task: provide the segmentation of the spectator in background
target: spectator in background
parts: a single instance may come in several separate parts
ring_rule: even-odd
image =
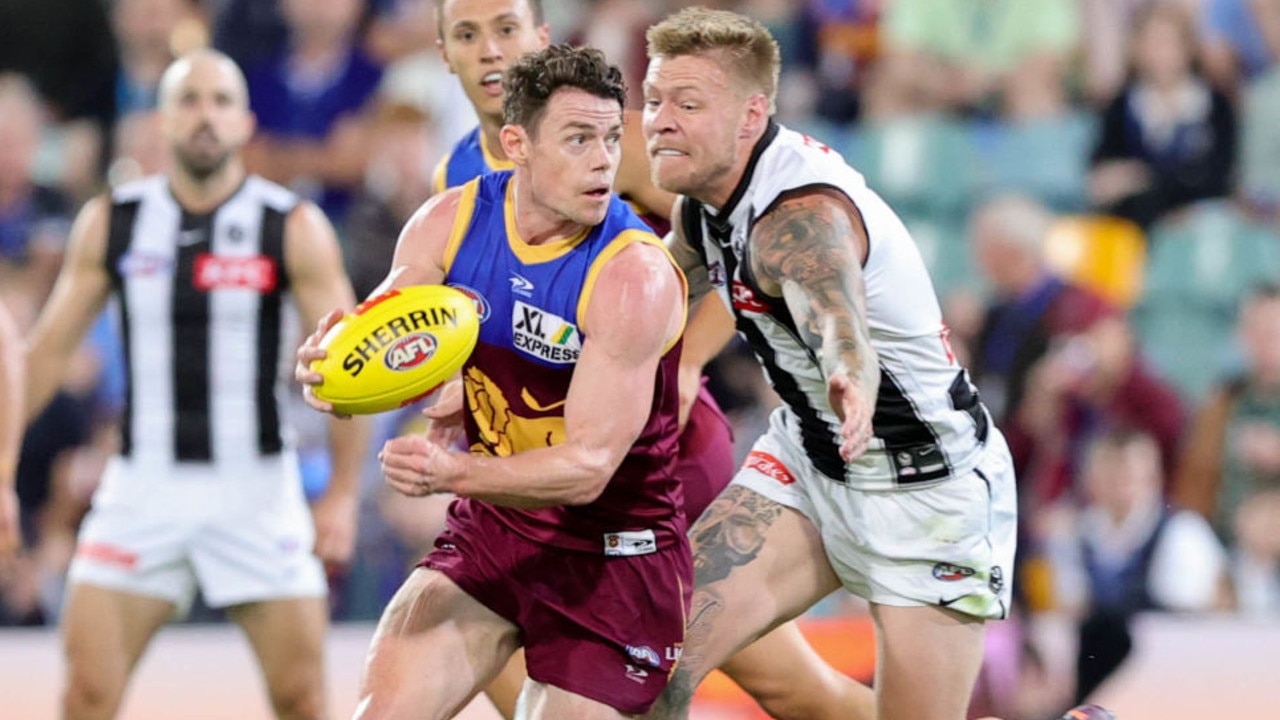
[[[433,160],[440,155],[434,145],[433,119],[415,107],[396,104],[383,107],[375,124],[366,181],[345,222],[344,243],[345,262],[358,298],[365,298],[384,278],[391,261],[400,231],[411,216],[432,193],[431,180]]]
[[[1164,473],[1159,445],[1150,435],[1140,431],[1111,429],[1091,441],[1085,451],[1082,474],[1083,507],[1072,516],[1062,518],[1050,543],[1057,599],[1062,608],[1081,616],[1074,705],[1083,702],[1124,662],[1132,647],[1130,624],[1134,614],[1146,611],[1206,611],[1226,605],[1226,553],[1206,521],[1199,514],[1164,503]]]
[[[1199,25],[1203,35],[1203,55],[1206,74],[1218,90],[1230,96],[1236,95],[1243,86],[1266,73],[1280,56],[1280,0],[1203,0]]]
[[[248,74],[250,96],[258,122],[258,136],[246,151],[250,169],[287,186],[318,203],[334,223],[341,223],[353,193],[364,180],[370,139],[368,126],[383,70],[361,50],[360,28],[366,9],[365,0],[281,0],[281,9],[289,32],[285,49]]]
[[[784,65],[793,63],[805,69],[817,87],[812,109],[819,117],[834,123],[851,123],[858,119],[861,109],[861,96],[880,48],[879,25],[883,0],[808,0],[796,19],[795,40],[791,43],[783,43]],[[781,112],[789,102],[785,100],[779,103]]]
[[[1280,618],[1280,491],[1265,491],[1251,497],[1242,503],[1236,516],[1235,531],[1237,543],[1234,549],[1233,574],[1238,609],[1247,616]]]
[[[1187,12],[1176,4],[1153,2],[1142,9],[1135,21],[1131,80],[1104,111],[1099,141],[1092,155],[1088,189],[1096,208],[1132,220],[1145,228],[1167,213],[1195,201],[1229,196],[1237,146],[1236,116],[1227,97],[1211,87],[1196,68],[1196,33]]]
[[[192,0],[115,0],[111,5],[111,21],[117,43],[119,63],[115,86],[115,111],[117,116],[155,109],[160,77],[175,57],[193,48],[195,41],[201,40]]]
[[[113,157],[106,177],[108,184],[115,186],[153,174],[168,172],[170,168],[169,154],[161,130],[161,119],[159,113],[154,111],[131,112],[118,119],[113,132]]]
[[[1189,12],[1198,12],[1203,0],[1081,0],[1082,38],[1082,75],[1083,90],[1088,101],[1093,105],[1104,107],[1118,94],[1127,81],[1130,63],[1130,47],[1136,21],[1141,10],[1153,2],[1163,2],[1181,5]]]
[[[61,0],[57,2],[21,1],[0,3],[0,73],[13,70],[29,78],[48,106],[51,121],[45,129],[48,158],[43,164],[42,175],[78,200],[95,192],[104,163],[104,138],[114,116],[115,45],[103,0]]]
[[[1199,409],[1174,485],[1174,497],[1179,503],[1204,515],[1228,545],[1236,544],[1234,528],[1242,505],[1252,496],[1266,492],[1280,492],[1280,286],[1264,285],[1253,290],[1243,303],[1236,326],[1244,363],[1239,373],[1222,381]]]
[[[1030,371],[1056,341],[1083,332],[1103,318],[1114,316],[1118,311],[1099,296],[1056,275],[1046,265],[1042,247],[1055,218],[1040,202],[1023,195],[1004,195],[986,201],[972,214],[970,231],[977,265],[995,295],[976,330],[955,328],[971,338],[970,367],[982,398],[999,426],[1005,429],[1020,476],[1026,470],[1029,438],[1017,423]]]
[[[1064,77],[1070,55],[1075,52],[1081,36],[1077,4],[1072,0],[895,0],[886,5],[882,26],[885,54],[871,100],[882,107],[897,107],[904,104],[895,97],[904,94],[916,98],[905,105],[923,101],[933,110],[992,113],[1018,119],[1048,117],[1064,112],[1067,106]]]
[[[41,100],[27,80],[16,74],[2,74],[0,78],[0,290],[22,327],[28,326],[46,297],[60,266],[69,226],[70,203],[65,195],[56,189],[35,183],[32,178],[43,125],[43,109]]]
[[[1175,390],[1151,371],[1140,356],[1130,328],[1122,318],[1111,317],[1096,322],[1085,331],[1054,345],[1030,372],[1017,423],[1029,432],[1031,452],[1025,478],[1020,478],[1032,504],[1043,508],[1078,491],[1077,482],[1081,453],[1088,440],[1107,428],[1122,427],[1151,434],[1159,448],[1162,468],[1175,469],[1185,421],[1183,405]],[[1030,532],[1037,532],[1035,513],[1027,518]]]

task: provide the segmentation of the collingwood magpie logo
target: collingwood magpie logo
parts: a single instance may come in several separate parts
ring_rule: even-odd
[[[518,300],[512,311],[512,325],[513,343],[516,349],[550,363],[568,364],[575,363],[581,350],[581,336],[576,326],[563,318]]]

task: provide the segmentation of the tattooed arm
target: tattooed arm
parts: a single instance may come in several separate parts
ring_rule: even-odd
[[[869,248],[865,227],[854,204],[837,190],[803,190],[786,196],[755,224],[750,237],[751,269],[763,292],[783,298],[800,332],[802,341],[819,355],[832,407],[841,419],[842,457],[849,462],[863,452],[871,436],[871,422],[880,380],[877,356],[870,342],[862,265]]]

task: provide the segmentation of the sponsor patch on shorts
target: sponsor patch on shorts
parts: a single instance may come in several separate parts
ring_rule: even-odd
[[[783,485],[789,485],[795,483],[796,479],[784,464],[773,455],[757,450],[752,450],[744,462],[744,468],[752,469],[777,481]]]
[[[638,531],[623,531],[604,534],[604,555],[609,556],[637,556],[650,554],[657,551],[656,536],[652,530],[642,530]]]

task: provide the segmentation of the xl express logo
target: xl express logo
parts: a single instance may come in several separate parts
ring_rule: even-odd
[[[517,300],[513,309],[512,318],[513,345],[519,350],[547,362],[558,364],[576,363],[581,350],[581,336],[576,326],[562,317]]]

